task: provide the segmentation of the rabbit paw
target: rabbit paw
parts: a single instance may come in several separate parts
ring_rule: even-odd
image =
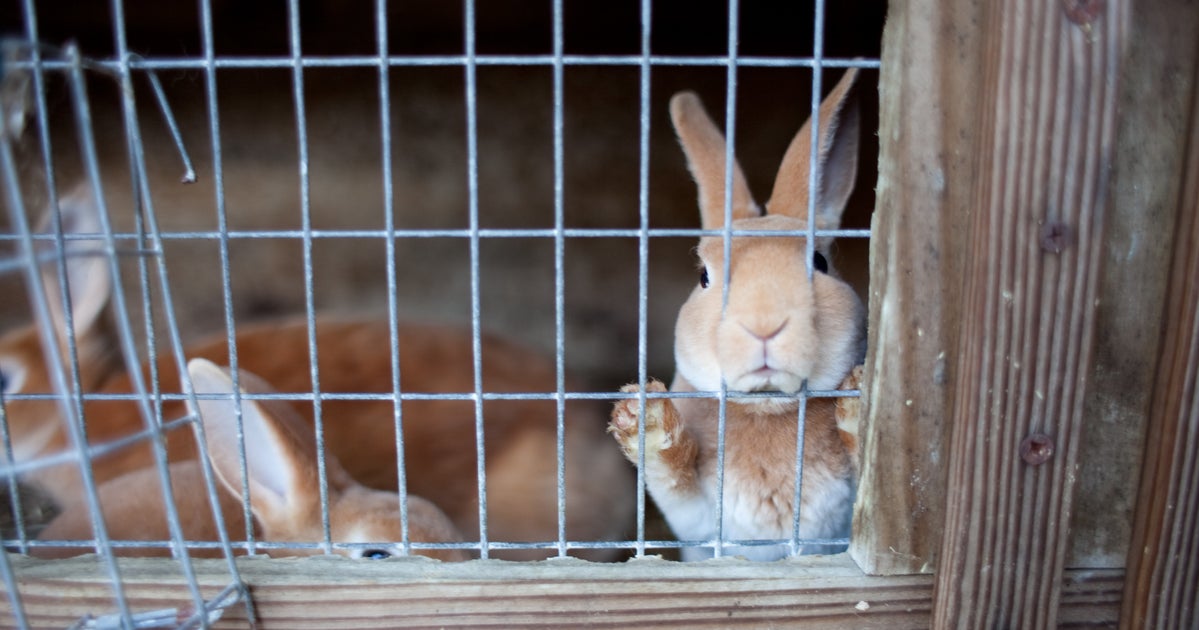
[[[855,477],[860,472],[859,433],[861,417],[864,411],[861,397],[844,397],[836,399],[834,414],[837,427],[841,438],[850,458],[850,464]],[[862,389],[864,367],[858,364],[846,377],[837,389],[843,390]]]
[[[842,430],[856,436],[858,432],[858,426],[862,410],[861,397],[842,397],[836,399],[835,416],[838,427]],[[850,390],[861,389],[863,381],[864,366],[858,365],[852,369],[839,386],[837,390]]]
[[[647,456],[656,453],[670,449],[677,441],[679,427],[677,412],[670,400],[659,398],[646,398],[645,403],[645,444]],[[638,427],[640,404],[637,398],[618,400],[612,412],[608,432],[613,434],[625,455],[632,463],[637,464],[639,450]],[[661,381],[652,380],[644,386],[646,392],[667,392],[666,388]],[[640,388],[635,383],[620,388],[623,393],[637,393]]]

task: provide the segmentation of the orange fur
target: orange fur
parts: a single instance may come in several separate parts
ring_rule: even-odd
[[[488,491],[488,522],[490,539],[522,542],[555,540],[557,535],[554,401],[489,401],[484,404],[486,458],[489,476],[515,479],[516,483],[493,483]],[[479,536],[475,438],[475,407],[472,401],[416,400],[402,403],[408,491],[431,498],[469,538]],[[571,509],[588,516],[569,519],[567,535],[574,539],[611,539],[622,535],[632,514],[631,485],[618,453],[602,440],[603,423],[598,408],[581,401],[567,404],[567,499]],[[397,489],[398,477],[392,401],[325,400],[321,405],[326,449],[342,459],[350,476],[375,489]],[[317,332],[322,393],[391,393],[387,322],[319,320]],[[405,325],[399,331],[402,391],[409,393],[472,393],[471,338],[455,327]],[[278,392],[311,394],[305,321],[294,321],[243,327],[237,342],[240,367],[256,373],[270,374]],[[484,336],[482,373],[484,391],[508,393],[553,391],[557,386],[551,360],[495,337]],[[91,443],[101,443],[141,430],[141,418],[129,402],[89,401],[85,409]],[[152,465],[153,454],[146,442],[94,460],[93,470],[100,482]],[[82,500],[81,482],[75,465],[61,465],[35,471],[31,478],[51,491],[62,504]],[[190,429],[170,431],[167,442],[171,461],[194,459],[197,454]],[[222,339],[193,346],[188,357],[228,362],[227,347]],[[172,356],[158,364],[164,392],[179,392]],[[117,375],[99,391],[122,394],[131,390],[128,375]],[[540,441],[540,456],[504,457],[509,450],[528,452],[525,442]],[[184,415],[181,402],[163,402],[163,418],[172,419]],[[42,452],[47,454],[66,448],[67,436],[60,430]],[[311,402],[295,402],[295,408],[310,427],[315,412]],[[546,556],[546,552],[529,553],[499,552],[500,557]]]
[[[839,434],[848,453],[855,480],[859,478],[860,468],[859,433],[861,418],[864,413],[862,397],[840,397],[835,399],[835,418]],[[854,368],[842,383],[838,389],[844,390],[863,389],[864,366],[859,365]]]
[[[556,404],[552,401],[486,401],[483,406],[487,474],[498,481],[488,488],[488,527],[490,540],[523,542],[556,540]],[[419,400],[402,403],[408,490],[431,498],[469,538],[480,532],[476,481],[475,408],[473,401]],[[603,436],[603,410],[594,403],[573,400],[566,405],[566,458],[567,536],[573,540],[606,540],[620,537],[630,527],[634,505],[631,478],[618,453]],[[398,484],[394,412],[392,401],[326,400],[321,404],[325,445],[329,452],[342,459],[350,476],[372,488],[395,489]],[[319,318],[316,331],[320,390],[324,393],[391,393],[390,327],[385,320],[340,320]],[[67,259],[74,305],[76,335],[84,352],[79,355],[84,393],[125,394],[133,390],[130,378],[112,365],[114,338],[103,307],[110,291],[103,257],[74,257]],[[398,340],[402,391],[410,393],[474,393],[473,349],[469,332],[448,326],[404,324],[399,327]],[[284,393],[311,394],[307,323],[300,319],[241,326],[236,340],[238,367],[260,375]],[[483,392],[542,393],[557,390],[556,366],[550,358],[486,333],[481,339]],[[54,401],[4,401],[17,460],[23,463],[73,448]],[[20,393],[52,392],[36,329],[29,327],[0,338],[0,370],[16,364],[26,374]],[[89,444],[98,445],[145,430],[144,421],[133,402],[88,400],[83,410]],[[29,470],[22,478],[42,488],[62,507],[83,501],[81,476],[75,463]],[[154,462],[148,441],[96,458],[91,466],[98,483],[146,468]],[[188,346],[184,356],[226,364],[231,362],[223,334]],[[170,461],[184,461],[198,456],[190,429],[169,431],[166,442]],[[161,356],[156,368],[163,394],[181,391],[174,356]],[[161,416],[169,421],[185,414],[182,402],[164,401]],[[293,405],[310,426],[314,420],[313,403],[300,401]],[[611,551],[580,553],[595,559],[611,559]],[[64,205],[64,211],[88,212],[87,204]],[[525,557],[531,554],[500,551],[498,557]],[[60,316],[52,323],[57,336],[65,326]]]
[[[680,309],[675,338],[677,372],[671,392],[730,391],[725,410],[723,485],[718,484],[719,400],[710,397],[646,399],[644,471],[647,487],[678,537],[709,542],[719,533],[723,540],[843,537],[848,534],[855,465],[835,416],[836,403],[824,398],[808,399],[802,418],[795,398],[738,399],[737,392],[798,393],[802,388],[833,389],[865,356],[865,311],[855,292],[829,269],[820,272],[815,257],[809,261],[807,236],[754,235],[701,238],[697,252],[704,270],[700,282]],[[822,173],[817,191],[809,190],[809,164],[813,130],[805,123],[789,146],[763,217],[738,166],[733,165],[730,229],[753,232],[800,231],[809,229],[809,201],[815,202],[812,223],[817,229],[836,229],[856,175],[858,118],[851,104],[851,89],[857,73],[850,69],[821,106],[818,142]],[[706,230],[725,228],[726,142],[693,93],[680,93],[671,100],[671,115],[700,192],[701,221]],[[638,464],[638,400],[622,400],[613,411],[610,428],[629,460]],[[765,560],[781,557],[788,551],[777,546],[733,546],[731,552]],[[800,421],[803,425],[802,491],[796,524],[796,471]],[[816,254],[827,254],[828,239],[820,238],[812,244]],[[683,559],[699,559],[704,551],[687,547]],[[659,382],[645,384],[646,392],[664,390]],[[802,549],[826,551],[825,545]]]
[[[277,401],[242,401],[242,419],[247,433],[264,439],[247,439],[245,444],[256,532],[271,542],[318,542],[324,539],[316,458],[316,444],[306,424],[290,406]],[[366,488],[348,476],[335,456],[326,457],[330,536],[336,542],[388,543],[402,537],[398,494]],[[141,469],[105,482],[97,490],[110,540],[168,540],[169,535],[159,478],[156,469]],[[217,493],[226,530],[234,538],[244,530],[241,474],[232,401],[201,401],[200,408],[215,474],[223,486]],[[218,541],[215,516],[207,502],[201,467],[195,460],[171,464],[171,482],[183,538],[194,541]],[[408,496],[410,539],[416,542],[454,542],[462,539],[445,515],[425,499]],[[86,505],[71,505],[39,535],[43,541],[87,539],[92,530]],[[232,393],[232,384],[227,374],[207,361],[194,361],[189,368],[200,392]],[[271,388],[250,373],[240,372],[241,392],[270,393]],[[35,547],[34,556],[61,557],[80,553],[76,547]],[[469,559],[463,550],[416,550],[420,554],[446,560]],[[260,481],[264,471],[290,479],[278,495]],[[156,547],[117,548],[122,555],[168,555],[171,549]],[[267,551],[271,555],[309,555],[320,550],[280,549]],[[196,556],[219,555],[219,550],[200,549]]]

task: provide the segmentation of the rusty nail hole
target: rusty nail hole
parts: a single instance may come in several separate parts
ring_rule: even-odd
[[[1061,0],[1063,9],[1068,19],[1073,23],[1084,25],[1089,24],[1095,20],[1103,11],[1103,0]]]
[[[1019,451],[1021,458],[1030,465],[1039,465],[1044,463],[1050,459],[1054,453],[1055,447],[1052,438],[1045,434],[1039,433],[1028,435],[1020,444]]]
[[[1040,243],[1042,248],[1047,251],[1054,253],[1059,253],[1074,243],[1074,234],[1069,225],[1058,221],[1049,221],[1042,225],[1040,236]]]

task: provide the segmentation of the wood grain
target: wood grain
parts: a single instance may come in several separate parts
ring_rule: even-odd
[[[1096,332],[1096,315],[1107,207],[1106,184],[1113,158],[1117,71],[1125,40],[1126,5],[1118,0],[1100,3],[1093,19],[1080,23],[1068,19],[1062,3],[1019,1],[989,4],[982,16],[984,65],[975,90],[980,134],[975,156],[980,174],[970,210],[963,303],[948,465],[945,526],[936,579],[933,627],[1048,628],[1058,624],[1086,398]],[[1021,443],[1032,434],[1045,434],[1053,453],[1034,466],[1021,458]]]
[[[932,576],[864,577],[846,555],[762,564],[730,560],[687,564],[650,559],[619,565],[590,564],[580,561],[517,564],[494,561],[448,564],[415,561],[355,562],[334,558],[291,560],[239,559],[239,571],[252,592],[260,628],[387,628],[453,625],[471,627],[732,627],[904,629],[930,627]],[[113,611],[107,576],[93,557],[53,563],[13,557],[23,606],[34,627],[65,627],[84,613],[101,614]],[[1092,626],[1115,623],[1123,577],[1118,570],[1069,574],[1062,588],[1063,621]],[[120,562],[124,586],[135,612],[185,606],[190,599],[173,563],[162,559],[125,559]],[[196,564],[205,595],[210,597],[229,582],[227,567],[222,561],[201,561]],[[245,607],[237,603],[226,610],[216,628],[247,628]],[[12,626],[8,597],[0,599],[0,627]]]
[[[1179,214],[1195,210],[1178,202],[1185,182],[1194,180],[1194,163],[1186,176],[1187,141],[1194,123],[1195,73],[1199,52],[1194,35],[1199,29],[1199,5],[1162,0],[1148,0],[1129,10],[1127,41],[1116,80],[1119,87],[1113,159],[1106,177],[1109,183],[1096,322],[1098,332],[1085,404],[1086,425],[1081,437],[1078,475],[1066,567],[1123,567],[1127,557],[1142,465],[1142,450],[1148,425],[1159,417],[1149,409],[1162,346],[1163,318],[1178,314],[1166,302]]]
[[[1199,617],[1199,487],[1199,335],[1199,193],[1199,76],[1195,72],[1199,49],[1192,38],[1189,42],[1191,65],[1184,73],[1181,89],[1190,99],[1189,133],[1185,135],[1187,151],[1180,178],[1183,188],[1177,204],[1173,265],[1169,277],[1169,300],[1162,319],[1163,347],[1153,384],[1150,422],[1136,518],[1128,558],[1128,574],[1121,628],[1193,627]],[[1190,12],[1191,27],[1180,32],[1195,33],[1199,9]]]
[[[901,574],[931,571],[935,564],[943,523],[946,470],[944,466],[955,364],[952,360],[960,317],[961,264],[968,252],[963,238],[976,172],[971,156],[978,134],[973,92],[981,64],[979,2],[891,2],[884,37],[880,91],[881,102],[878,201],[872,224],[869,340],[861,453],[862,467],[850,554],[870,574]]]

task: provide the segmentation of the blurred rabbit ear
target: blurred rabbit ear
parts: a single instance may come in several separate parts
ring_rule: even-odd
[[[835,229],[840,226],[841,216],[855,183],[858,160],[858,147],[860,132],[860,116],[853,88],[858,74],[857,68],[849,68],[821,105],[819,112],[819,140],[818,157],[821,169],[820,178],[817,182],[815,225],[817,229]],[[801,128],[788,147],[779,170],[767,209],[768,213],[785,215],[803,219],[807,218],[809,199],[809,172],[811,149],[811,123],[810,119]]]
[[[108,260],[103,248],[103,241],[99,239],[80,240],[64,238],[62,245],[65,258],[65,266],[71,304],[72,325],[76,338],[82,338],[100,319],[111,296],[112,286]],[[84,184],[58,199],[58,214],[52,208],[43,219],[39,231],[43,233],[54,233],[53,221],[60,220],[64,237],[83,234],[99,234],[102,229],[97,206],[89,188]],[[66,318],[61,297],[59,278],[56,265],[48,263],[42,266],[42,279],[47,290],[51,314],[56,331],[66,331]],[[54,247],[49,241],[39,241],[39,254],[45,253]]]
[[[260,401],[240,400],[240,407],[234,403],[232,381],[227,371],[204,359],[193,359],[187,363],[195,394],[222,394],[230,397],[215,399],[198,399],[198,416],[203,423],[210,461],[222,483],[236,496],[243,499],[237,416],[240,408],[252,512],[269,532],[272,524],[294,522],[308,517],[315,502],[315,490],[306,492],[308,484],[316,479],[315,444],[275,415],[286,407],[269,408]],[[261,380],[242,370],[239,374],[242,395],[250,389],[270,391]]]
[[[699,98],[693,91],[679,92],[671,99],[670,110],[673,123],[687,159],[689,168],[699,188],[699,202],[703,227],[708,230],[724,227],[725,214],[726,148],[725,138],[708,115]],[[758,216],[762,213],[753,200],[741,168],[734,158],[732,185],[732,216],[733,220]]]

